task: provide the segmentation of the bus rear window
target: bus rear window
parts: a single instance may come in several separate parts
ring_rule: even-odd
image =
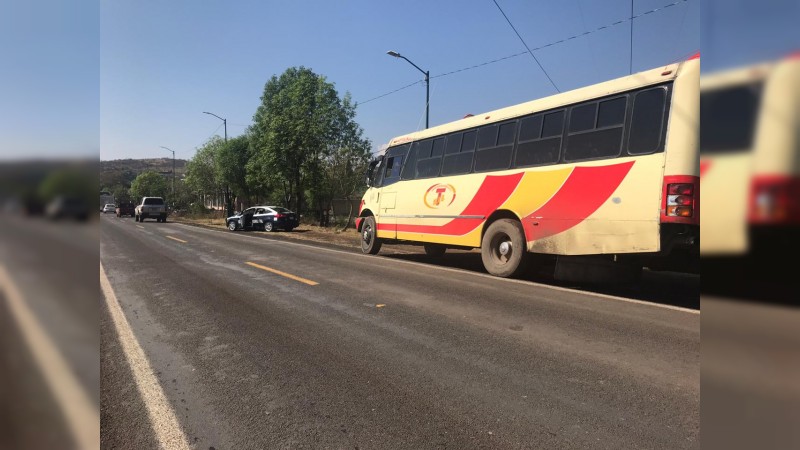
[[[757,82],[725,89],[701,92],[700,99],[700,153],[704,154],[748,151],[752,149],[756,126],[762,94],[763,82]]]

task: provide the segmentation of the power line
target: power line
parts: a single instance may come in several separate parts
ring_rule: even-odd
[[[535,51],[561,44],[574,39],[582,37],[617,26],[649,14],[653,13],[688,2],[690,0],[678,0],[672,3],[640,13],[631,17],[627,18],[574,35],[536,47],[530,49],[530,51]],[[481,67],[530,53],[528,51],[524,51],[470,66],[454,70],[444,73],[430,76],[431,79],[438,78]],[[386,96],[408,88],[425,81],[423,79],[418,81],[362,102],[358,102],[358,104],[363,104]]]
[[[630,13],[631,16],[630,21],[630,42],[629,65],[629,74],[632,74],[632,67],[633,49],[633,45],[634,29],[633,31],[634,22],[633,18],[634,12],[634,0],[631,0],[631,4]]]
[[[412,83],[396,89],[394,90],[378,96],[374,97],[362,102],[356,102],[357,105],[359,105],[373,101],[389,95],[408,88],[421,83],[425,81],[423,80],[419,80],[417,81]]]
[[[518,37],[528,51],[528,52],[551,83],[557,92],[561,92],[560,91],[552,79],[539,61],[528,46],[524,40],[500,6],[496,0],[492,0],[496,6]]]

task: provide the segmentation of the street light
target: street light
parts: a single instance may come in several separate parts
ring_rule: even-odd
[[[173,161],[172,168],[172,200],[173,206],[174,208],[175,200],[175,152],[167,147],[161,146],[161,148],[165,149],[171,152],[172,152]]]
[[[227,216],[231,216],[233,213],[233,207],[231,203],[230,194],[230,189],[227,184],[225,187],[225,192],[226,212]],[[202,112],[205,114],[211,115],[223,121],[225,132],[224,137],[225,135],[225,143],[227,143],[227,120],[217,115],[210,112]]]
[[[423,70],[407,58],[403,56],[397,52],[391,50],[386,53],[392,57],[401,58],[405,60],[425,75],[426,91],[426,128],[430,127],[429,126],[429,71],[425,71]]]
[[[225,142],[227,142],[227,123],[226,119],[218,116],[217,115],[210,112],[203,112],[204,114],[208,114],[218,118],[219,119],[223,121],[225,133]]]

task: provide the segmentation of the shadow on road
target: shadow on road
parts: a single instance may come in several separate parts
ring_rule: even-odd
[[[700,310],[700,275],[669,272],[654,272],[645,270],[641,282],[633,285],[618,285],[582,284],[555,280],[552,275],[553,271],[552,265],[543,265],[537,266],[533,264],[527,272],[518,279],[555,286],[565,287],[590,292],[594,292],[661,304]],[[448,251],[445,255],[439,258],[431,258],[423,253],[407,254],[386,254],[386,258],[416,262],[471,271],[478,273],[486,273],[482,263],[480,254],[476,252],[470,252]]]

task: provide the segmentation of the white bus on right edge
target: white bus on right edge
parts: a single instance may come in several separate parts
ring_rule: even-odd
[[[783,253],[792,254],[791,249],[798,248],[800,217],[800,101],[800,52],[782,59],[701,75],[700,194],[702,209],[700,251],[703,258],[748,262],[742,269],[750,268],[767,272],[776,260],[774,256]]]

